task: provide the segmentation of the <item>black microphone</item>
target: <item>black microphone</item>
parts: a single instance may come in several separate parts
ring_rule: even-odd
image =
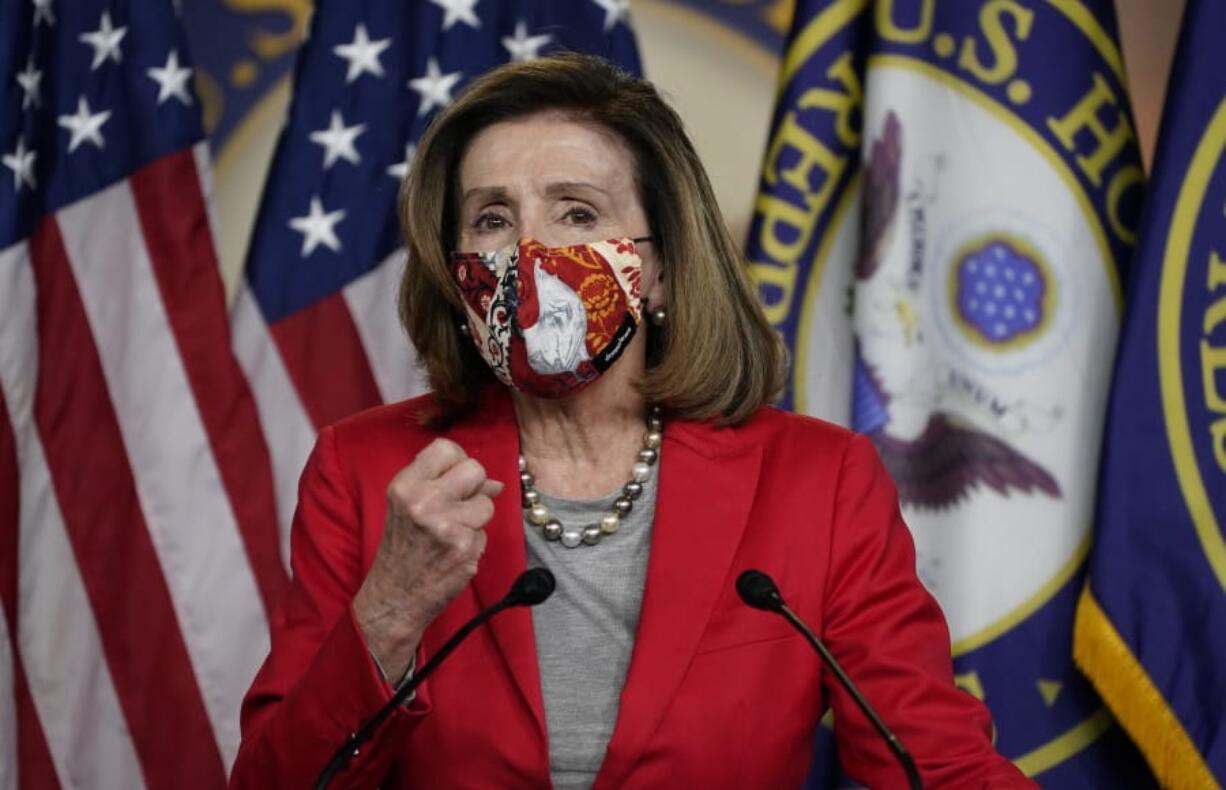
[[[514,582],[508,594],[507,599],[513,599],[508,605],[536,606],[550,597],[556,588],[556,581],[554,575],[547,568],[535,567],[525,571]]]
[[[555,591],[556,583],[554,575],[546,568],[536,567],[523,572],[515,581],[504,598],[480,612],[460,628],[410,679],[398,689],[391,699],[349,736],[321,771],[315,785],[316,790],[325,790],[336,775],[345,769],[364,743],[370,739],[377,729],[471,632],[503,610],[517,606],[535,606],[546,600]]]
[[[780,614],[808,640],[886,742],[907,775],[911,790],[922,790],[922,783],[917,768],[911,755],[896,735],[892,733],[823,643],[785,603],[773,579],[763,572],[753,569],[742,572],[736,581],[736,589],[742,600],[751,607]]]

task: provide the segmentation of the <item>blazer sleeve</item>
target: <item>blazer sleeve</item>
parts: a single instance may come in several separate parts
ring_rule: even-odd
[[[332,428],[324,428],[303,472],[291,537],[293,581],[285,599],[271,615],[271,651],[244,700],[241,712],[242,742],[229,783],[236,788],[309,787],[344,739],[390,698],[393,691],[376,666],[352,612],[351,603],[363,579],[361,521],[355,493],[347,484],[338,459],[337,440]],[[402,741],[429,710],[428,692],[423,683],[413,701],[397,710],[331,785],[335,788],[376,787],[385,778]]]
[[[832,652],[890,728],[913,755],[926,788],[1031,788],[1037,786],[994,750],[991,740],[992,722],[983,703],[954,686],[949,634],[942,612],[916,576],[914,545],[900,513],[895,489],[872,444],[863,436],[854,436],[847,447],[839,476],[825,592],[823,636]],[[836,736],[842,766],[852,778],[870,787],[907,787],[904,773],[887,746],[852,699],[827,670],[823,681],[834,711]]]

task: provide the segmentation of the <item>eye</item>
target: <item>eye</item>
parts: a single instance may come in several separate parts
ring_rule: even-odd
[[[473,229],[479,232],[494,232],[506,229],[510,226],[508,219],[495,212],[489,211],[484,211],[475,216],[470,224]]]
[[[598,219],[596,213],[586,206],[575,205],[567,209],[564,215],[564,219],[574,225],[587,226],[595,224]]]

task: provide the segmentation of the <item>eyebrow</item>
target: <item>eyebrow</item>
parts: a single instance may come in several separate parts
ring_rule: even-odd
[[[466,204],[475,199],[479,199],[484,202],[502,201],[511,202],[507,188],[499,186],[479,186],[465,191],[461,198],[461,205]],[[594,184],[586,182],[569,181],[565,182],[553,182],[546,186],[545,195],[553,197],[570,192],[589,190],[594,191],[608,197],[609,193],[604,189]]]
[[[486,201],[509,200],[509,196],[505,187],[475,187],[465,191],[461,198],[461,204],[466,204],[474,198],[480,198]]]
[[[586,182],[557,182],[549,184],[546,188],[546,195],[553,196],[569,192],[588,190],[594,191],[606,196],[609,194],[606,190],[593,184]]]

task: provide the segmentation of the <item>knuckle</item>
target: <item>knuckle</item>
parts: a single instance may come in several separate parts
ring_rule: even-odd
[[[424,526],[430,519],[430,509],[427,501],[419,497],[414,497],[403,503],[403,511],[410,521],[419,526]]]
[[[445,437],[437,437],[430,443],[435,447],[448,452],[456,452],[463,454],[462,449],[459,444],[452,440]]]
[[[484,553],[486,545],[486,538],[483,532],[474,533],[469,552],[463,557],[463,567],[470,576],[477,574],[479,563]]]
[[[449,546],[453,555],[458,558],[463,558],[470,555],[473,545],[474,538],[471,530],[461,528],[454,531],[454,535],[449,542]]]
[[[450,545],[455,543],[457,530],[456,525],[450,516],[443,515],[433,520],[432,531],[440,542]]]
[[[438,459],[444,461],[463,458],[465,454],[462,448],[458,444],[451,440],[441,437],[435,439],[427,446],[426,451],[430,452]]]
[[[434,538],[445,551],[453,551],[463,538],[463,534],[468,531],[464,525],[455,520],[455,516],[450,514],[443,514],[434,520],[432,527]]]
[[[387,497],[389,502],[397,504],[407,503],[411,499],[414,489],[412,482],[403,471],[395,476],[389,483],[387,489]]]
[[[456,465],[457,473],[461,475],[464,480],[476,482],[485,479],[485,471],[483,466],[477,461],[471,458],[468,458]]]

